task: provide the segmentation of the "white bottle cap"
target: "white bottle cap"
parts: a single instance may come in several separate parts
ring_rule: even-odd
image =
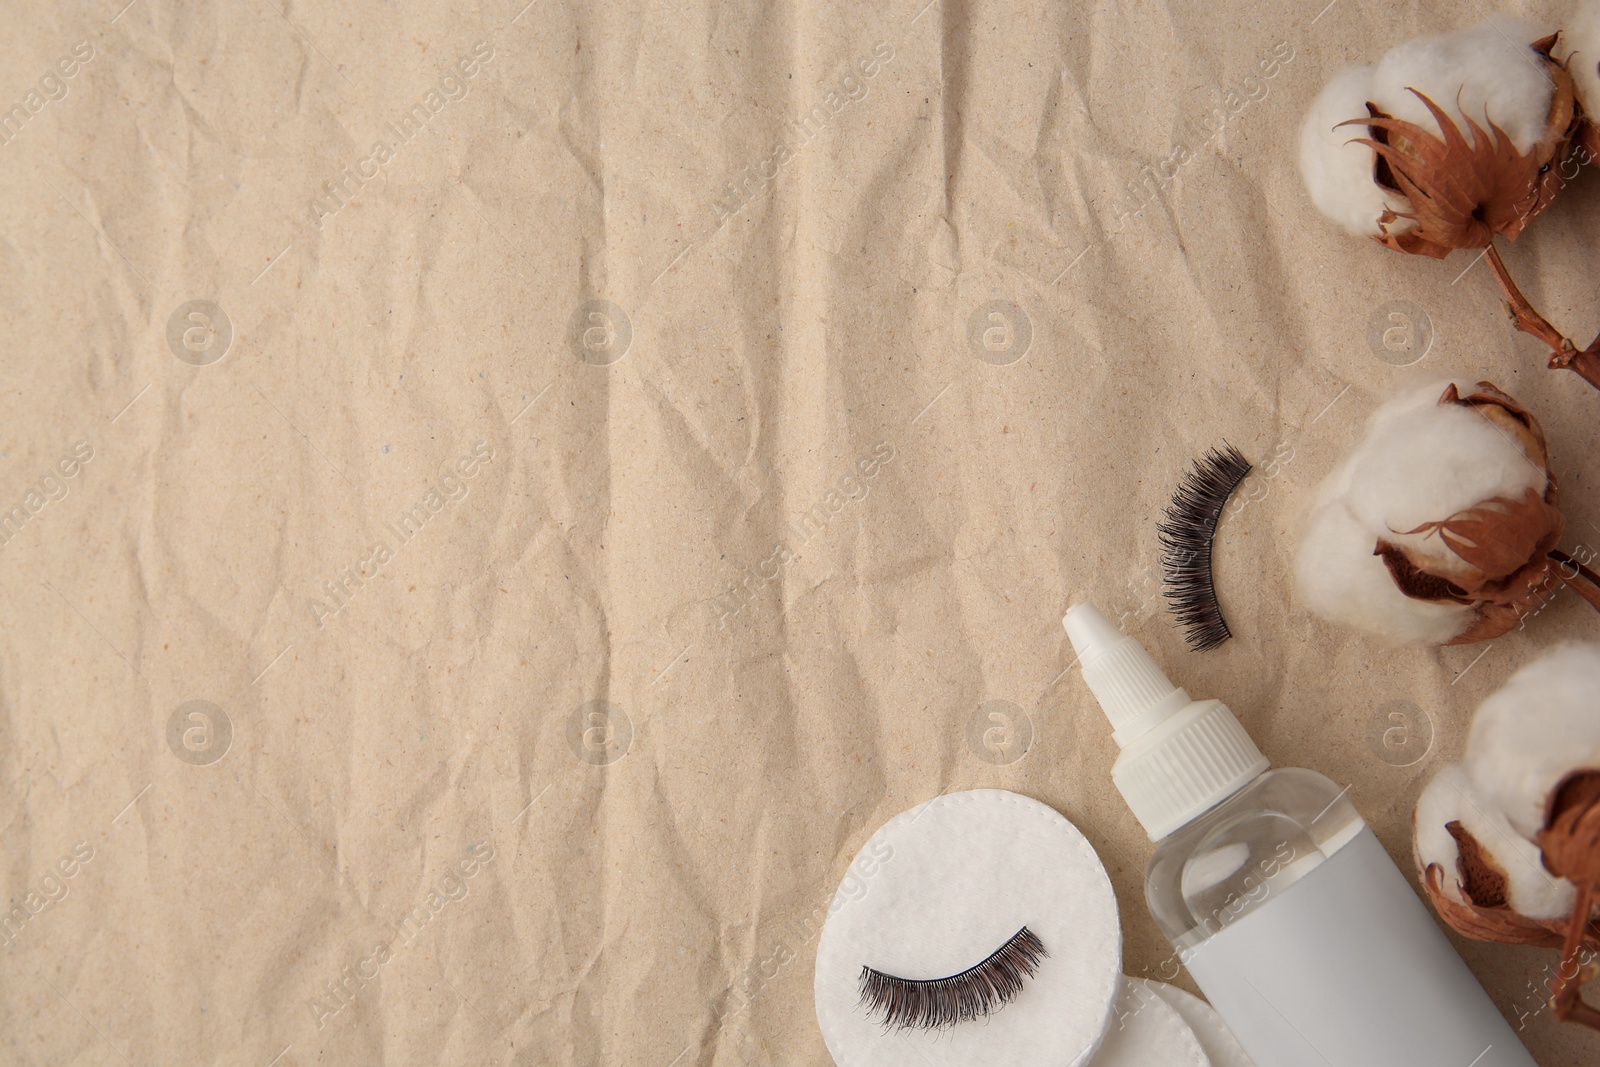
[[[1091,604],[1081,602],[1068,611],[1062,622],[1079,657],[1083,676],[1114,728],[1114,738],[1123,750],[1112,771],[1113,781],[1152,840],[1160,840],[1225,799],[1271,766],[1232,713],[1220,700],[1193,701],[1185,690],[1174,685],[1138,642],[1125,635]]]

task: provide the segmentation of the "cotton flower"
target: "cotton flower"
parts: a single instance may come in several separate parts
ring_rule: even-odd
[[[1300,134],[1300,168],[1315,207],[1347,231],[1403,252],[1443,259],[1456,249],[1481,250],[1509,303],[1514,325],[1549,346],[1551,368],[1571,369],[1600,389],[1600,337],[1582,351],[1537,311],[1516,285],[1493,240],[1498,235],[1512,241],[1547,208],[1572,175],[1564,171],[1575,141],[1585,145],[1590,159],[1600,154],[1600,133],[1578,102],[1579,92],[1588,95],[1591,117],[1600,113],[1600,73],[1593,60],[1600,49],[1600,0],[1583,0],[1565,37],[1527,22],[1498,15],[1471,29],[1421,37],[1395,47],[1372,66],[1350,68],[1331,80],[1310,108]],[[1564,59],[1551,58],[1559,45]]]
[[[1558,187],[1551,164],[1564,156],[1575,125],[1572,85],[1563,68],[1548,57],[1554,38],[1521,21],[1496,17],[1472,29],[1418,38],[1394,48],[1374,66],[1348,70],[1333,80],[1314,104],[1302,130],[1300,165],[1318,209],[1354,233],[1371,237],[1397,250],[1441,258],[1456,248],[1486,248],[1496,232],[1513,239],[1550,201]]]
[[[1306,525],[1294,564],[1301,601],[1317,615],[1396,643],[1445,644],[1469,643],[1499,637],[1541,606],[1560,580],[1589,595],[1585,572],[1554,551],[1564,526],[1542,429],[1532,413],[1487,382],[1473,388],[1443,382],[1398,398],[1374,414],[1363,441],[1324,483]]]
[[[1572,644],[1552,651],[1520,671],[1476,711],[1463,764],[1444,767],[1422,792],[1413,817],[1415,855],[1426,891],[1439,914],[1460,933],[1480,940],[1564,947],[1554,993],[1557,1016],[1600,1028],[1600,1013],[1579,1000],[1579,951],[1600,949],[1600,930],[1592,916],[1600,897],[1600,715],[1596,714],[1596,693],[1600,691],[1600,644]]]

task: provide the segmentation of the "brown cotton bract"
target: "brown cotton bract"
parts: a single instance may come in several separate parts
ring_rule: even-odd
[[[1600,899],[1600,770],[1584,769],[1571,773],[1548,794],[1544,826],[1536,836],[1543,864],[1550,873],[1570,881],[1578,888],[1573,909],[1568,919],[1561,966],[1551,995],[1557,1018],[1600,1029],[1600,1012],[1580,998],[1581,985],[1590,977],[1579,965],[1580,952],[1596,948],[1595,925],[1591,918],[1595,902]]]
[[[1382,558],[1400,592],[1414,599],[1472,605],[1477,615],[1475,622],[1448,643],[1463,644],[1492,639],[1506,633],[1539,608],[1555,582],[1551,552],[1560,540],[1565,521],[1558,508],[1558,486],[1550,472],[1546,439],[1538,420],[1514,399],[1487,382],[1479,382],[1478,391],[1463,398],[1452,383],[1438,402],[1469,407],[1520,446],[1527,459],[1547,475],[1543,495],[1528,490],[1521,498],[1494,497],[1449,517],[1396,534],[1425,536],[1423,545],[1378,541],[1374,553]]]
[[[1561,184],[1553,165],[1564,157],[1581,121],[1571,78],[1564,67],[1548,57],[1556,38],[1550,37],[1532,46],[1554,87],[1547,127],[1551,135],[1522,154],[1507,134],[1486,114],[1487,130],[1468,115],[1466,136],[1452,118],[1429,97],[1416,89],[1411,90],[1438,122],[1442,136],[1407,121],[1391,117],[1369,102],[1369,118],[1349,120],[1341,125],[1366,125],[1371,136],[1355,140],[1374,149],[1374,182],[1406,198],[1410,211],[1387,211],[1379,220],[1384,232],[1374,239],[1398,251],[1444,259],[1452,250],[1488,248],[1496,234],[1513,239],[1551,203]],[[1391,233],[1388,226],[1401,219],[1412,220],[1412,227]]]

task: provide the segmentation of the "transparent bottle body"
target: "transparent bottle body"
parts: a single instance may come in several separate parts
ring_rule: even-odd
[[[1339,786],[1324,776],[1305,769],[1287,768],[1266,771],[1222,803],[1159,842],[1147,870],[1146,887],[1149,911],[1181,956],[1273,899],[1326,861],[1364,829],[1366,824]]]
[[[1147,898],[1152,914],[1201,989],[1259,1067],[1420,1067],[1431,1064],[1482,1067],[1538,1067],[1385,849],[1335,783],[1312,771],[1285,769],[1265,772],[1211,810],[1159,842],[1147,873]]]

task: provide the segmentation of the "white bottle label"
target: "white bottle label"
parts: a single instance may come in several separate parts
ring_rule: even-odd
[[[1370,829],[1366,828],[1309,874],[1188,952],[1184,962],[1210,1001],[1259,1067],[1538,1067]]]

